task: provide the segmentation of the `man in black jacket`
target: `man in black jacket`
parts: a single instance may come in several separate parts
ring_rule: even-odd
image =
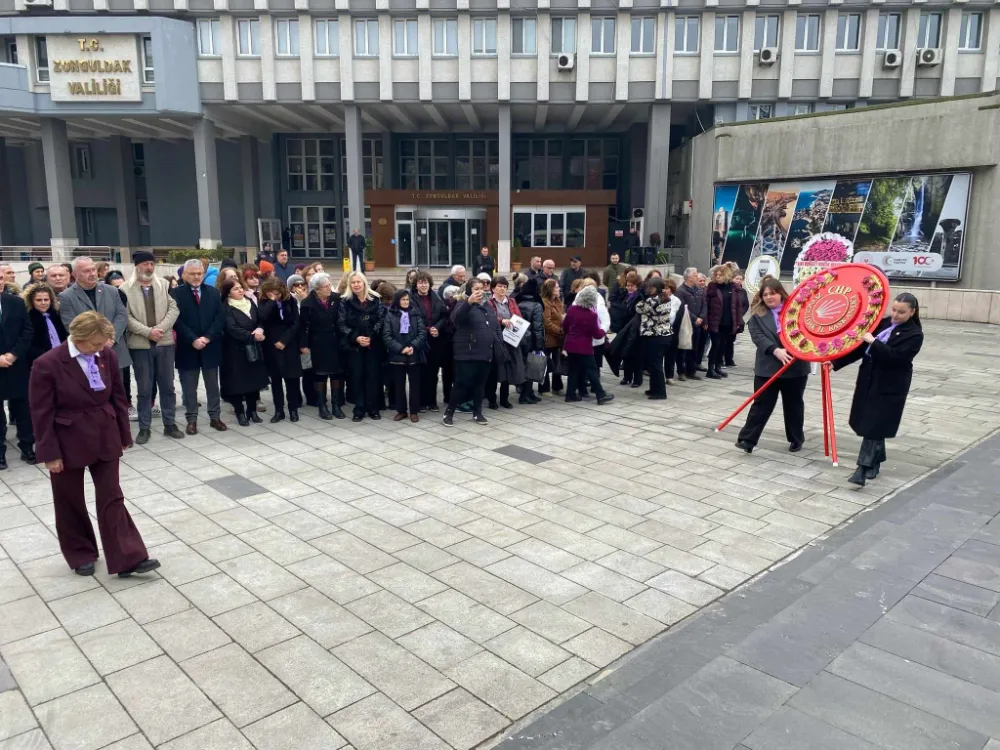
[[[584,273],[582,266],[582,258],[579,256],[573,256],[570,261],[570,268],[564,269],[560,277],[560,290],[563,301],[569,299],[573,282],[584,277]]]
[[[676,294],[687,308],[692,325],[692,347],[684,353],[683,368],[679,368],[678,376],[680,380],[691,379],[700,379],[697,370],[701,338],[707,334],[702,327],[707,315],[707,305],[703,289],[698,284],[698,270],[694,267],[690,267],[685,270],[683,284],[677,288]]]
[[[477,276],[481,273],[487,273],[492,277],[496,269],[494,260],[487,246],[483,246],[479,256],[474,257],[472,263],[472,275]]]
[[[21,460],[30,463],[35,462],[33,429],[27,403],[29,376],[30,372],[27,353],[32,341],[33,328],[24,303],[20,296],[0,292],[0,470],[7,469],[6,444],[7,424],[3,401],[7,401],[16,428]]]
[[[355,228],[348,240],[347,244],[352,256],[352,269],[356,271],[363,271],[366,246],[366,238],[361,234],[359,229]]]

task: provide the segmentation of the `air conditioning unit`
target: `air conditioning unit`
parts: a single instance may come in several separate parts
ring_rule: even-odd
[[[54,1],[50,0],[25,0],[25,7],[52,7]]]
[[[758,57],[758,61],[760,65],[772,65],[777,61],[779,54],[778,48],[774,47],[765,47],[760,50]]]
[[[644,208],[633,208],[631,214],[631,219],[639,219],[643,218],[644,214]]]
[[[924,48],[917,50],[917,61],[919,66],[929,66],[941,64],[943,57],[943,50],[938,48]]]
[[[561,71],[572,71],[575,67],[575,53],[562,53],[558,55],[557,62],[557,68]]]
[[[883,67],[888,68],[896,68],[901,66],[903,58],[901,50],[887,50],[884,55],[883,60]]]

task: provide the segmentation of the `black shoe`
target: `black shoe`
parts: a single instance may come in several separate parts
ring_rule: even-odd
[[[533,393],[528,393],[528,399],[529,403],[535,404],[539,403],[543,400]]]
[[[597,404],[600,406],[608,403],[614,400],[615,396],[612,394],[606,394],[597,398]]]
[[[496,402],[492,402],[488,404],[488,408],[492,410],[499,410],[499,406]]]
[[[858,466],[853,474],[849,477],[847,481],[858,486],[864,487],[866,483],[866,467]]]
[[[174,439],[184,439],[184,434],[176,425],[172,425],[163,429],[163,435]]]
[[[119,578],[126,578],[136,574],[142,574],[150,572],[160,567],[159,561],[155,559],[146,559],[135,566],[131,569],[117,574]]]
[[[691,374],[686,376],[688,380],[701,380],[702,376],[695,373],[696,374]]]
[[[481,414],[473,414],[473,422],[480,425],[488,425],[488,420]]]
[[[735,368],[738,366],[733,362],[727,362],[724,367],[731,368]]]
[[[530,400],[525,396],[523,395],[518,398],[518,405],[530,405],[534,402]]]
[[[197,435],[197,422],[188,422],[185,431],[187,435]]]
[[[646,390],[645,392],[644,390],[644,395],[647,396],[647,397],[651,395],[652,391],[650,390]]]
[[[364,415],[355,413],[352,416],[352,421],[355,422],[359,422],[363,421]]]
[[[140,429],[135,439],[135,443],[139,445],[143,445],[149,442],[151,435],[151,431],[148,429]]]
[[[269,421],[271,423],[277,423],[283,421],[286,417],[283,409],[276,409],[274,414]]]
[[[333,417],[328,407],[325,402],[320,402],[318,408],[318,413],[320,418],[324,420],[332,420]]]
[[[665,394],[661,395],[649,395],[647,396],[648,400],[667,400],[667,396],[668,395]]]
[[[299,417],[297,409],[289,409],[289,421],[294,423],[299,421]]]
[[[252,422],[256,424],[262,423],[263,421],[256,410],[252,411],[247,411],[247,418]]]
[[[5,456],[0,456],[0,471],[5,470],[9,467],[8,466]]]
[[[677,375],[677,381],[680,382],[684,382],[687,380],[687,376],[685,374],[681,373]]]
[[[641,382],[639,383],[633,383],[631,384],[631,388],[638,388],[642,387],[643,384]]]
[[[502,400],[499,405],[503,408],[506,409],[512,409],[513,407],[509,400]],[[531,403],[529,402],[523,402],[526,403]]]
[[[737,440],[735,444],[740,449],[749,454],[753,452],[755,446],[747,441],[743,440]]]
[[[83,576],[93,576],[95,572],[95,564],[91,562],[76,568],[74,572],[78,575]]]
[[[792,453],[799,452],[802,448],[803,444],[800,442],[792,442],[789,446],[789,452],[794,452]]]
[[[26,450],[22,450],[20,454],[20,460],[27,463],[32,464],[36,463],[36,456],[32,448]]]
[[[717,373],[714,369],[707,372],[705,377],[711,379],[722,379],[723,375],[721,373]]]
[[[720,368],[716,368],[716,373],[719,377],[724,378],[728,378],[728,373],[727,373]]]
[[[376,421],[381,419],[381,414],[377,411],[373,411],[368,415],[371,420],[376,420]]]
[[[696,371],[699,372],[708,372],[707,368],[701,365],[697,365],[699,366],[696,366]]]
[[[571,396],[567,395],[564,400],[568,403],[571,402],[580,402],[584,400],[579,396]]]
[[[236,414],[238,424],[243,427],[247,427],[250,425],[250,421],[244,412]]]
[[[622,378],[619,384],[623,386],[627,386],[631,384],[631,380],[627,378]]]
[[[430,405],[426,407],[426,410],[430,412],[438,412],[440,411],[440,407],[436,403]]]
[[[866,469],[865,474],[866,480],[872,480],[878,477],[880,469],[880,466],[877,464],[874,466]]]
[[[339,403],[333,404],[332,411],[332,415],[337,419],[345,419],[346,417]]]
[[[454,414],[455,413],[447,409],[445,413],[444,413],[442,421],[443,425],[451,427],[454,423],[453,418]]]

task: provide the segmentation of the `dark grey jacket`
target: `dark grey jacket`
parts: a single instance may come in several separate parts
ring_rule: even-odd
[[[75,283],[59,294],[59,313],[62,321],[67,330],[74,319],[83,312],[96,311],[112,322],[115,333],[114,350],[121,368],[131,366],[132,362],[127,345],[126,335],[128,319],[126,307],[117,288],[99,281],[95,291],[96,305],[92,304],[86,292]]]
[[[762,315],[752,314],[747,325],[751,339],[756,348],[754,375],[761,377],[772,377],[782,366],[778,359],[773,356],[774,349],[783,348],[771,311],[767,311]],[[803,360],[798,360],[787,370],[782,374],[781,378],[807,377],[810,372],[809,363]]]
[[[682,283],[676,290],[676,294],[687,307],[692,324],[700,317],[704,323],[707,319],[707,306],[703,289],[699,287],[689,287]]]

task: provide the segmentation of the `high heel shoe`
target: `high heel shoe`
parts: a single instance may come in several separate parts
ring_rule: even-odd
[[[848,482],[859,486],[864,487],[866,483],[866,474],[867,472],[866,467],[858,466],[855,471],[848,479]]]
[[[247,418],[252,422],[256,424],[262,423],[263,421],[256,410],[247,412]]]

